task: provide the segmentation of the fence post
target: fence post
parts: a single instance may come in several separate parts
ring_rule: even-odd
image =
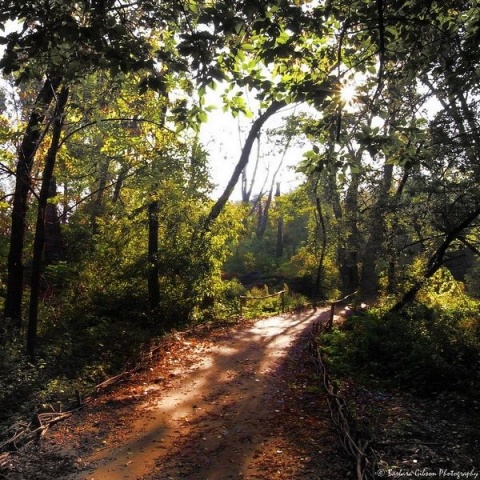
[[[357,290],[341,299],[336,300],[332,302],[330,310],[330,317],[326,325],[326,329],[329,330],[333,328],[333,324],[335,311],[335,306],[340,303],[348,299],[353,296],[355,296],[358,292]]]
[[[281,312],[284,313],[285,311],[285,291],[282,291],[280,297],[281,295]]]
[[[333,323],[334,319],[335,309],[336,302],[332,302],[330,310],[330,315],[329,320],[327,324],[327,330],[329,330],[333,328]]]

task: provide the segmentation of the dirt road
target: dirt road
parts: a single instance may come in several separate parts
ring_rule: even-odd
[[[339,450],[331,424],[325,399],[308,357],[306,342],[312,323],[327,313],[310,311],[258,320],[254,324],[239,326],[201,337],[179,337],[149,371],[132,379],[92,405],[71,421],[59,426],[51,441],[64,450],[70,448],[75,452],[77,468],[83,469],[75,474],[52,477],[73,480],[213,480],[246,479],[285,480],[346,479],[349,468],[348,462]]]

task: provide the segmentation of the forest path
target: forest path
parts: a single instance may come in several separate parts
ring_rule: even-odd
[[[89,406],[71,421],[59,426],[52,439],[67,448],[74,448],[83,471],[60,478],[80,480],[180,480],[212,480],[245,479],[286,480],[345,479],[348,471],[348,463],[339,451],[324,396],[307,351],[307,342],[312,322],[327,319],[327,311],[310,311],[258,320],[249,325],[239,325],[201,336],[178,337],[148,372],[139,375]]]

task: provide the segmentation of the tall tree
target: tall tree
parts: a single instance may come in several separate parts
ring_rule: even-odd
[[[6,47],[0,66],[5,74],[15,74],[17,83],[30,81],[34,78],[42,79],[43,84],[37,96],[18,153],[15,194],[13,205],[11,238],[8,267],[7,298],[5,304],[5,316],[14,319],[16,324],[20,325],[23,290],[23,259],[25,220],[32,180],[31,175],[35,154],[44,135],[43,123],[46,118],[48,108],[61,84],[68,85],[81,81],[88,73],[102,69],[110,71],[114,76],[123,72],[145,70],[146,86],[161,87],[154,62],[149,36],[136,34],[140,27],[151,27],[151,12],[142,7],[153,8],[153,4],[146,5],[140,1],[134,10],[131,6],[118,6],[114,0],[98,2],[83,1],[64,4],[36,0],[28,3],[3,2],[0,8],[0,24],[12,19],[19,22],[18,29],[1,38]],[[156,9],[156,13],[161,14],[166,23],[175,19],[176,14],[162,6]]]
[[[65,109],[68,98],[68,90],[65,86],[60,92],[56,101],[55,109],[53,115],[52,140],[46,158],[42,178],[42,183],[38,200],[36,228],[33,249],[32,270],[30,286],[30,303],[27,333],[27,353],[34,361],[36,344],[38,319],[38,309],[42,264],[45,242],[46,216],[47,203],[50,193],[55,164],[59,148],[64,118]]]
[[[25,218],[28,208],[28,198],[32,184],[31,174],[38,145],[45,133],[43,123],[47,114],[48,107],[52,101],[61,82],[61,77],[47,78],[40,90],[35,101],[30,118],[26,127],[22,142],[18,150],[18,158],[16,170],[16,180],[11,222],[10,247],[8,258],[8,277],[7,292],[4,310],[5,317],[13,319],[16,325],[20,327],[22,312],[23,282],[23,257],[25,226]]]

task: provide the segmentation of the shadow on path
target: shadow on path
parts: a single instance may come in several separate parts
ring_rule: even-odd
[[[141,413],[131,429],[131,434],[116,449],[106,449],[90,459],[96,466],[87,474],[83,473],[76,479],[101,480],[168,480],[288,479],[293,480],[337,479],[346,474],[344,467],[332,468],[330,462],[344,463],[334,446],[335,438],[329,424],[326,403],[317,389],[308,384],[307,376],[312,375],[305,351],[311,324],[317,320],[327,320],[327,311],[309,311],[259,320],[251,327],[237,329],[218,341],[188,368],[180,368],[172,374],[175,379],[173,387],[167,392],[158,392],[147,402],[137,407]]]

